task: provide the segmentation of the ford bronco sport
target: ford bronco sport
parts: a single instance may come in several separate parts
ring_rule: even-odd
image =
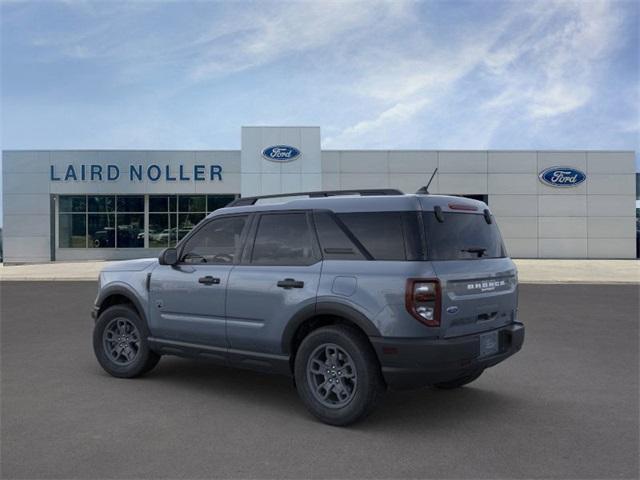
[[[517,271],[507,254],[492,214],[485,203],[460,197],[432,195],[405,195],[393,190],[370,190],[353,192],[321,192],[240,199],[206,217],[174,248],[166,248],[158,259],[142,259],[115,263],[102,270],[93,313],[95,324],[93,346],[100,365],[114,377],[137,377],[153,369],[164,354],[208,359],[229,365],[291,375],[302,400],[311,413],[328,424],[347,425],[371,412],[386,388],[396,389],[421,387],[456,388],[476,380],[483,372],[521,349],[525,331],[517,316]]]

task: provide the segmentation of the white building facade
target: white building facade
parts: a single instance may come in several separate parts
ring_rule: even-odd
[[[631,151],[442,151],[420,150],[321,150],[320,127],[242,127],[240,150],[187,151],[99,150],[3,151],[3,246],[5,263],[30,263],[60,260],[121,259],[157,255],[163,248],[174,244],[207,214],[237,197],[304,191],[380,188],[394,188],[412,194],[425,184],[437,167],[437,172],[429,189],[430,193],[469,196],[486,201],[496,218],[512,258],[636,258],[635,195],[635,153]]]

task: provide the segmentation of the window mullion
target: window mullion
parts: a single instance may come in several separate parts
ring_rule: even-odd
[[[118,221],[118,197],[116,194],[114,197],[114,248],[117,249],[118,247],[118,227],[117,229]],[[105,213],[109,214],[108,209]]]
[[[144,241],[143,248],[149,248],[149,195],[144,195],[144,227],[143,225],[144,233]]]

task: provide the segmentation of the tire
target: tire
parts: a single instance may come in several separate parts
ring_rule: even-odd
[[[434,387],[441,389],[454,389],[459,388],[470,383],[474,381],[481,376],[484,370],[479,370],[462,376],[450,381],[434,384]]]
[[[93,344],[94,352],[99,363],[106,372],[115,377],[122,378],[134,378],[145,374],[155,367],[161,356],[151,350],[148,343],[149,332],[145,323],[131,306],[123,305],[116,305],[108,308],[99,316],[94,328],[93,337]]]
[[[294,372],[296,388],[304,404],[313,415],[324,423],[337,426],[346,426],[364,418],[376,407],[386,389],[376,355],[364,335],[349,326],[337,325],[321,328],[311,332],[302,342],[295,358]]]

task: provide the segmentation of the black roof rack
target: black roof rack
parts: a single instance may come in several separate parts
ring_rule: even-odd
[[[225,207],[237,207],[254,205],[258,200],[262,199],[286,197],[307,196],[310,198],[314,198],[349,195],[374,196],[399,195],[404,195],[404,193],[395,189],[355,189],[351,190],[342,190],[320,191],[306,192],[288,193],[274,194],[261,196],[245,197],[239,198],[233,201]]]

